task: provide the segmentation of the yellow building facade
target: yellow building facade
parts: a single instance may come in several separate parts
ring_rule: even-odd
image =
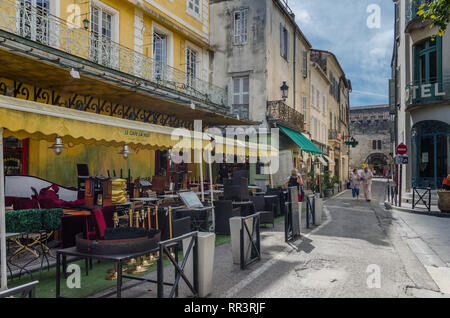
[[[181,127],[192,130],[195,119],[203,120],[203,128],[213,125],[242,123],[228,113],[227,93],[211,83],[210,59],[214,52],[209,43],[209,1],[205,0],[43,0],[5,0],[0,3],[0,62],[0,94],[10,97],[35,103],[37,110],[42,104],[90,113],[97,116],[95,120],[101,123],[107,116],[123,121],[123,128],[136,122],[174,128]],[[6,118],[1,126],[6,127],[4,137],[27,139],[27,162],[26,173],[66,186],[75,186],[77,177],[75,163],[88,163],[91,175],[106,175],[108,171],[130,171],[133,177],[150,177],[158,173],[158,152],[169,149],[171,145],[143,146],[138,143],[129,145],[133,155],[126,160],[118,154],[123,149],[123,143],[97,144],[89,140],[88,136],[74,141],[69,135],[61,136],[67,149],[57,158],[50,148],[57,134],[45,136],[41,134],[22,130],[14,131],[8,130]],[[196,166],[188,168],[198,175]]]

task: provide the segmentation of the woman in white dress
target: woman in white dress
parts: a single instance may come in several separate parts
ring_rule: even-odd
[[[362,173],[361,172],[361,177],[363,188],[364,193],[366,200],[370,202],[372,197],[371,191],[371,187],[372,183],[373,175],[369,169],[367,168],[369,167],[365,167]]]

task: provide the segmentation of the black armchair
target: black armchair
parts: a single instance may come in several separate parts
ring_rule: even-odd
[[[277,188],[270,188],[272,189],[268,189],[266,193],[268,195],[277,195],[278,197],[279,208],[278,212],[279,211],[281,215],[285,215],[286,207],[286,196],[283,192],[283,189]]]
[[[231,200],[223,200],[214,202],[215,216],[215,232],[218,234],[230,235],[230,230],[229,219],[232,217],[240,216],[240,208],[234,208],[233,210],[233,205]]]
[[[259,213],[260,215],[260,224],[271,224],[274,228],[274,213],[272,209],[266,209],[266,207],[265,200],[263,196],[253,196],[250,198],[254,205],[255,213]]]

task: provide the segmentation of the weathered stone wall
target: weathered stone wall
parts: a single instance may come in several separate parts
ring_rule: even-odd
[[[350,147],[350,168],[361,168],[364,163],[369,163],[369,166],[373,167],[367,159],[372,155],[377,154],[383,154],[378,157],[385,157],[387,161],[390,156],[391,147],[389,110],[386,105],[381,105],[379,106],[356,107],[350,108],[350,135],[354,137],[358,142],[358,145],[354,148]],[[377,149],[373,149],[373,140],[377,140]],[[378,149],[378,140],[381,140],[381,149]]]

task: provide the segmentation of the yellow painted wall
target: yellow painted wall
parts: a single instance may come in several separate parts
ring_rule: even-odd
[[[30,139],[29,160],[29,175],[36,176],[56,183],[65,186],[77,186],[77,172],[76,163],[83,163],[88,164],[90,175],[97,176],[107,176],[107,171],[109,168],[111,175],[114,168],[118,176],[120,173],[120,169],[123,168],[124,177],[128,176],[128,169],[131,169],[131,175],[133,178],[140,177],[150,177],[154,175],[155,161],[155,151],[144,149],[138,150],[131,148],[132,153],[126,161],[119,153],[121,148],[103,146],[94,144],[86,145],[71,145],[58,156],[50,149],[51,143],[43,140]]]

